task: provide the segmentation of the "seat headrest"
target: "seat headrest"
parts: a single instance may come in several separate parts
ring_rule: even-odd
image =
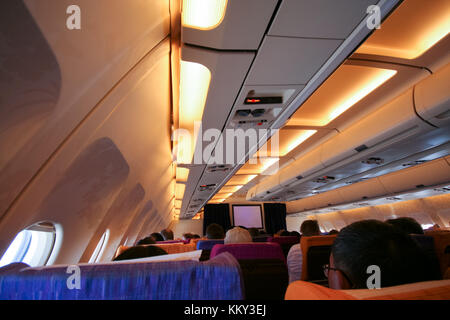
[[[282,249],[278,243],[240,243],[238,244],[216,244],[212,249],[210,257],[212,258],[219,254],[223,252],[228,252],[232,254],[236,259],[277,259],[285,261],[285,258]]]

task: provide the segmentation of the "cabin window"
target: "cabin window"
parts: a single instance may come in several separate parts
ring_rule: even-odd
[[[95,263],[99,262],[101,258],[107,243],[109,239],[109,236],[110,232],[108,228],[103,234],[100,239],[89,261],[89,263]]]
[[[55,227],[52,223],[43,222],[34,225],[18,233],[0,260],[0,267],[16,262],[23,262],[33,267],[46,265],[55,247],[56,233]]]

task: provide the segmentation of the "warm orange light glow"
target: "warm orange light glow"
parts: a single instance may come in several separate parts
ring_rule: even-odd
[[[212,199],[225,199],[231,196],[234,193],[217,193],[217,195],[216,193]]]
[[[182,130],[179,131],[178,138],[177,162],[187,164],[191,163],[195,148],[196,139],[194,130],[195,126],[195,122],[199,122],[202,120],[203,112],[206,101],[211,78],[211,74],[208,68],[198,63],[181,61],[180,79],[179,128],[187,131],[190,135],[183,134]]]
[[[246,184],[256,177],[258,175],[234,175],[226,184],[227,186],[234,185],[244,185]]]
[[[226,186],[226,185],[222,187],[220,191],[222,193],[233,193],[237,191],[244,186],[242,185],[230,186]]]
[[[187,27],[204,30],[209,30],[217,27],[222,21],[225,15],[227,4],[227,0],[183,0],[182,17],[182,26]]]
[[[432,47],[450,32],[450,2],[447,0],[434,0],[430,1],[418,0],[409,0],[403,2],[382,25],[380,29],[376,30],[355,53],[380,55],[408,59],[416,59]]]
[[[180,209],[182,205],[182,200],[175,200],[174,205],[176,209]]]
[[[240,175],[243,174],[260,174],[264,172],[264,171],[274,164],[279,161],[279,158],[263,157],[258,157],[250,159],[246,164],[244,164],[241,168],[236,174]]]
[[[184,194],[185,190],[185,185],[183,184],[176,184],[175,189],[175,198],[178,199],[183,199]]]
[[[398,72],[395,70],[383,69],[365,66],[353,65],[343,65],[296,111],[287,125],[324,126],[328,124],[394,76]]]
[[[179,182],[187,182],[188,177],[189,173],[189,169],[185,168],[177,167],[176,170],[176,181]]]
[[[257,156],[260,157],[281,157],[285,156],[290,152],[317,132],[317,130],[290,129],[285,127],[279,130],[277,135],[270,138],[262,148],[258,151]],[[279,141],[274,144],[273,142],[274,137]]]

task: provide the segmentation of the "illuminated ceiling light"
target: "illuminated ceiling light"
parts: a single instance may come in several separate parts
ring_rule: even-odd
[[[266,144],[258,151],[257,156],[260,157],[282,157],[287,155],[291,151],[300,145],[317,132],[317,130],[304,130],[290,129],[285,127],[280,129],[277,136],[278,140],[278,144],[273,144],[274,136],[266,142]],[[273,161],[269,166],[273,164]]]
[[[231,196],[234,193],[217,193],[217,195],[216,193],[212,199],[216,200],[217,199],[225,199]]]
[[[343,65],[294,113],[287,125],[325,126],[338,117],[383,84],[394,76],[397,72],[396,70],[382,69],[373,67],[354,65]]]
[[[213,199],[208,202],[212,203],[221,203],[225,201],[227,199]]]
[[[175,209],[180,209],[182,204],[182,200],[175,200],[174,207],[175,205]]]
[[[195,126],[195,122],[201,122],[211,79],[211,73],[208,68],[198,63],[181,61],[180,78],[179,128],[184,130],[179,130],[176,139],[178,140],[177,153],[177,162],[187,164],[191,163],[195,148],[196,139],[194,130]],[[187,134],[183,134],[185,129]]]
[[[373,91],[395,75],[398,72],[394,70],[379,69],[378,75],[369,81],[359,88],[359,90],[354,92],[350,95],[346,97],[344,101],[337,105],[329,115],[327,124],[336,118],[355,104],[361,100]]]
[[[415,0],[409,0],[403,2],[382,24],[380,29],[376,30],[361,46],[355,53],[379,55],[406,59],[416,59],[432,47],[450,33],[450,4],[448,0],[435,0],[431,1]]]
[[[237,191],[243,187],[243,185],[230,186],[226,186],[226,185],[222,187],[220,191],[224,193],[233,193]]]
[[[234,175],[226,184],[227,186],[234,185],[244,185],[248,183],[256,177],[258,176],[255,174],[253,175]]]
[[[287,146],[282,148],[280,147],[280,156],[284,156],[294,149],[313,135],[318,131],[316,130],[301,130],[301,133],[295,136],[295,138],[291,140],[291,139],[287,142]],[[280,144],[283,143],[280,140]]]
[[[189,173],[189,169],[185,168],[177,167],[176,170],[176,181],[179,182],[187,182],[188,177]]]
[[[227,0],[183,0],[182,15],[182,25],[186,27],[204,30],[208,30],[216,28],[222,21],[225,15],[227,4]]]
[[[183,184],[176,184],[175,189],[175,198],[178,199],[183,199],[184,194],[185,190],[185,187],[187,187]]]

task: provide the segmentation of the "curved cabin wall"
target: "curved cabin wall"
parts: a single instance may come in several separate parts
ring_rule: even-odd
[[[322,229],[327,232],[333,229],[339,230],[348,225],[354,222],[367,219],[374,219],[384,221],[388,219],[400,217],[409,217],[413,218],[421,224],[438,224],[442,227],[450,227],[450,194],[445,194],[424,198],[404,201],[388,204],[364,207],[347,210],[343,210],[327,213],[299,217],[287,216],[287,224],[288,230],[299,230],[301,223],[307,219],[314,219],[318,221]],[[287,206],[289,213],[289,202]]]
[[[44,0],[38,2],[25,0],[20,10],[28,10],[36,23],[25,26],[41,33],[49,45],[49,58],[55,57],[60,72],[54,72],[53,85],[61,88],[55,105],[44,110],[46,119],[0,170],[0,256],[4,253],[14,236],[23,229],[39,221],[50,221],[61,226],[62,232],[56,235],[63,238],[59,253],[53,263],[58,264],[69,264],[88,261],[104,232],[109,229],[109,239],[101,260],[110,260],[118,244],[127,239],[136,239],[148,230],[160,230],[170,224],[174,192],[170,134],[170,25],[169,0],[133,1],[123,7],[123,0],[76,1],[81,9],[81,30],[67,30],[66,25],[66,9],[72,2]],[[28,43],[24,37],[21,44],[26,47]],[[24,103],[34,104],[34,99]],[[25,48],[16,47],[19,52]]]

